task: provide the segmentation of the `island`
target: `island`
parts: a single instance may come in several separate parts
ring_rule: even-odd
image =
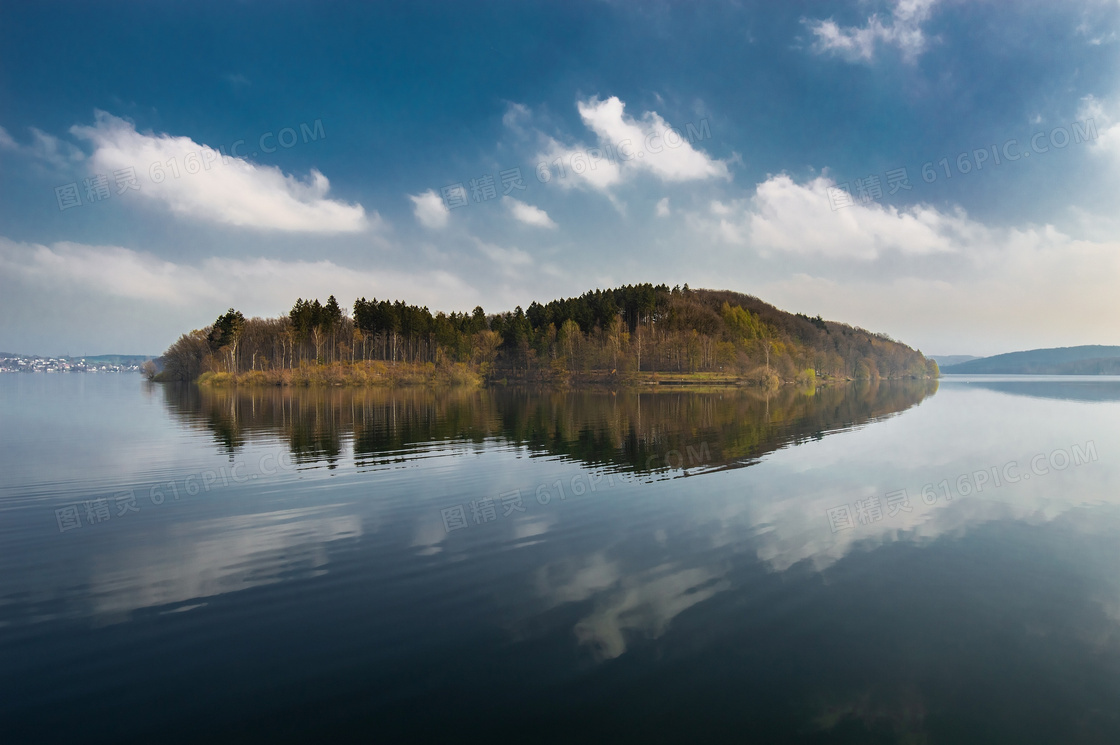
[[[784,383],[812,384],[822,380],[939,377],[938,363],[887,335],[799,313],[788,313],[753,296],[734,292],[645,283],[606,289],[495,314],[476,307],[470,312],[436,312],[400,301],[358,298],[348,314],[332,295],[326,301],[298,299],[286,316],[249,319],[232,307],[208,326],[181,335],[156,363],[145,367],[146,376],[157,381],[195,381],[203,385],[481,385],[497,383],[541,383],[560,386],[588,384],[777,385]]]

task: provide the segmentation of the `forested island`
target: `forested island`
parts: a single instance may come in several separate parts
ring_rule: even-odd
[[[480,308],[447,314],[397,301],[358,298],[348,314],[332,295],[326,301],[298,299],[286,316],[250,319],[232,308],[206,327],[183,334],[146,373],[159,381],[195,381],[208,385],[299,385],[322,384],[385,385],[521,382],[560,385],[595,383],[689,383],[778,385],[783,382],[811,383],[823,379],[867,379],[939,376],[938,364],[888,336],[845,324],[782,311],[755,297],[730,291],[645,284],[596,291],[491,315]]]

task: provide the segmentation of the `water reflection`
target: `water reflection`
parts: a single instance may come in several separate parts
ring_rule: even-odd
[[[367,473],[382,466],[452,455],[473,447],[488,449],[490,458],[503,458],[510,448],[590,471],[642,475],[716,473],[753,464],[770,452],[891,417],[916,405],[937,390],[937,381],[880,381],[810,388],[693,390],[539,392],[516,389],[459,390],[307,389],[205,389],[166,386],[165,404],[183,424],[211,434],[216,445],[233,456],[254,438],[276,437],[286,444],[296,461],[336,469],[351,457],[356,471]],[[602,545],[588,539],[595,531],[581,526],[582,517],[541,509],[529,481],[527,510],[474,536],[486,543],[468,549],[471,560],[501,547],[524,548],[538,544],[560,519],[573,524],[555,546],[565,556],[542,562],[535,571],[535,602],[525,621],[571,605],[587,606],[571,627],[578,645],[600,663],[624,655],[632,639],[656,640],[680,614],[731,588],[728,562],[705,560],[673,543],[665,529],[656,529],[654,545],[621,522],[616,523],[613,554],[626,545],[629,559],[609,558]],[[673,507],[661,506],[656,519],[693,532],[699,527],[712,548],[741,544],[744,535],[755,535],[760,555],[782,545],[782,554],[770,557],[776,566],[826,550],[818,513],[806,509],[804,495],[786,493],[776,503],[781,513],[797,502],[804,520],[773,512],[775,502],[738,499],[717,489],[727,500],[714,515],[709,512],[714,494],[689,502],[689,513],[670,517]],[[416,556],[431,557],[444,551],[451,534],[434,509],[424,515],[392,510],[380,514],[377,525],[412,535],[408,545]],[[514,461],[506,458],[496,467],[510,487],[524,482]],[[611,514],[626,508],[633,492],[620,488],[602,508]],[[673,489],[686,499],[704,488],[698,483]],[[464,477],[474,492],[486,492],[478,477]],[[536,477],[551,490],[554,469]],[[452,545],[451,560],[465,548]],[[782,527],[777,531],[766,528],[769,520]]]
[[[159,542],[128,545],[126,550],[100,552],[91,564],[89,595],[93,613],[101,624],[128,620],[134,610],[162,607],[165,612],[179,612],[202,606],[197,602],[223,594],[269,585],[299,577],[315,577],[325,573],[328,560],[327,544],[362,536],[361,518],[353,515],[332,515],[320,506],[176,523]]]
[[[943,379],[945,383],[955,386],[967,386],[978,389],[988,390],[1010,395],[1063,400],[1093,402],[1120,401],[1120,376],[985,376],[949,376]]]
[[[336,468],[348,442],[358,467],[416,458],[438,443],[483,443],[494,439],[527,448],[532,454],[556,456],[614,471],[646,472],[701,465],[704,470],[745,465],[770,451],[896,414],[915,405],[937,390],[937,381],[866,381],[859,383],[810,388],[785,387],[775,391],[742,388],[700,392],[664,389],[647,392],[537,392],[515,389],[458,390],[313,388],[200,389],[194,386],[164,386],[165,402],[176,417],[194,427],[207,429],[224,452],[235,453],[256,435],[280,435],[298,462],[323,461],[328,468]]]
[[[1045,395],[1008,395],[990,380],[983,384],[917,382],[778,390],[607,392],[308,390],[201,391],[187,387],[152,388],[154,403],[132,393],[111,399],[118,419],[68,403],[45,425],[58,441],[25,471],[42,474],[37,483],[2,488],[0,616],[0,689],[18,691],[21,722],[48,722],[61,704],[80,725],[102,714],[103,700],[87,695],[91,680],[133,704],[118,741],[221,740],[250,720],[254,734],[271,741],[360,741],[372,731],[391,742],[504,741],[610,741],[909,742],[1117,742],[1114,701],[1120,700],[1120,457],[1120,405],[1048,387]],[[62,534],[54,532],[50,506],[99,496],[49,476],[55,458],[89,471],[102,462],[138,464],[105,494],[131,488],[141,499],[142,512]],[[245,479],[155,506],[142,502],[149,486],[232,464]],[[883,513],[833,532],[826,512],[875,497],[883,499]],[[148,420],[145,438],[90,437],[91,424],[126,433]],[[890,515],[884,497],[905,489],[913,509]],[[450,531],[440,511],[459,503],[468,524]],[[493,518],[474,520],[468,504],[495,497]],[[525,510],[503,514],[498,495],[520,492]],[[43,398],[20,419],[26,432],[46,410]],[[255,469],[262,455],[296,464],[288,469]],[[568,498],[537,501],[539,485],[555,494],[560,482]],[[600,479],[598,490],[567,488]]]

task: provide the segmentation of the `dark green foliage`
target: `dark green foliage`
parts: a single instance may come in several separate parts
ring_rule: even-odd
[[[828,333],[829,331],[826,323],[819,314],[815,317],[811,318],[806,315],[801,313],[797,313],[796,317],[810,323],[817,328]]]
[[[641,319],[652,318],[655,322],[668,306],[671,294],[667,285],[646,284],[629,285],[614,289],[590,291],[578,297],[550,301],[543,306],[535,302],[530,307],[527,315],[534,330],[546,328],[550,323],[559,329],[567,319],[576,322],[584,333],[590,333],[596,328],[606,328],[620,313],[630,332],[635,330]]]
[[[226,313],[218,317],[212,327],[209,337],[210,350],[215,353],[222,348],[229,346],[235,343],[245,323],[245,318],[240,312],[230,308]]]

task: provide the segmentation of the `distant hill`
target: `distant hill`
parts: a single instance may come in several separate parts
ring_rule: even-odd
[[[932,359],[937,363],[940,368],[944,369],[945,367],[962,363],[982,358],[969,355],[926,355],[928,359]]]
[[[1120,375],[1120,346],[1087,345],[1083,346],[1032,350],[998,355],[940,367],[944,374],[1048,374],[1071,375]]]

